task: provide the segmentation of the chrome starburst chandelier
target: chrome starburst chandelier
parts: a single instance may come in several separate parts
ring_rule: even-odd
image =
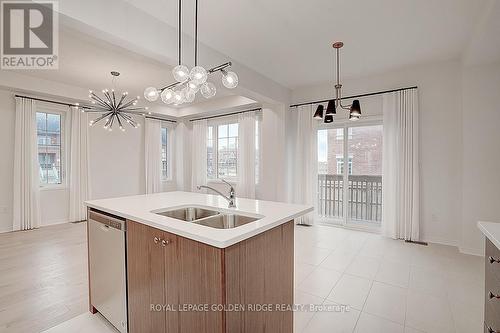
[[[115,93],[115,89],[102,89],[103,98],[99,96],[94,92],[89,89],[89,96],[91,105],[81,110],[88,113],[102,113],[99,117],[89,122],[89,126],[93,126],[102,121],[105,121],[103,128],[112,131],[114,123],[118,125],[120,130],[125,131],[124,123],[127,123],[136,129],[141,125],[133,119],[133,116],[140,115],[145,115],[148,109],[147,107],[141,107],[137,106],[140,96],[127,101],[128,92],[124,92],[120,94]],[[111,74],[113,77],[112,82],[114,87],[116,79],[121,73],[112,70]]]
[[[179,105],[185,103],[190,103],[194,101],[197,92],[201,92],[203,97],[208,98],[215,96],[216,92],[216,86],[211,82],[207,81],[209,75],[219,72],[222,74],[222,82],[225,87],[229,89],[237,88],[238,82],[238,77],[236,73],[228,70],[233,64],[229,62],[216,66],[207,70],[203,67],[198,65],[198,0],[195,0],[195,27],[194,66],[190,71],[187,66],[182,64],[181,57],[181,41],[182,37],[181,28],[181,7],[182,9],[181,0],[179,0],[178,35],[178,64],[172,71],[175,82],[162,88],[149,87],[144,90],[144,95],[147,100],[151,102],[155,101],[160,97],[165,104],[170,104]]]

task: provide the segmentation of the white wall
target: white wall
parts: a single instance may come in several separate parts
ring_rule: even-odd
[[[462,237],[461,248],[467,252],[476,253],[484,253],[484,238],[477,228],[477,220],[500,222],[500,211],[499,207],[500,199],[500,115],[499,97],[500,89],[500,63],[463,68],[463,96],[463,165],[462,180],[463,184],[462,227],[461,231]]]
[[[262,123],[261,127],[262,133],[261,137],[262,157],[262,165],[261,170],[262,174],[259,185],[256,191],[257,198],[264,200],[279,201],[287,201],[286,190],[286,173],[287,168],[286,161],[286,134],[285,121],[287,109],[284,104],[277,104],[275,105],[264,105],[262,111]]]
[[[117,130],[110,132],[97,125],[90,128],[90,144],[89,148],[90,164],[91,195],[93,199],[140,194],[145,193],[144,163],[144,122],[140,120],[141,128],[135,129],[127,126],[125,132]]]
[[[423,66],[420,66],[373,76],[343,80],[345,96],[363,93],[417,85],[419,89],[420,117],[421,205],[421,235],[424,240],[447,244],[458,245],[461,226],[461,200],[462,178],[461,163],[462,159],[461,84],[461,66],[459,62],[445,62]],[[294,103],[305,101],[322,100],[333,96],[333,84],[324,84],[316,86],[300,88],[293,91],[292,98]],[[363,98],[361,102],[363,109]]]

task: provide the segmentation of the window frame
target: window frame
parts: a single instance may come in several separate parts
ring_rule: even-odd
[[[69,134],[68,110],[53,104],[41,103],[36,106],[36,113],[51,114],[60,116],[60,183],[55,184],[45,183],[39,182],[39,186],[40,190],[54,190],[67,189],[68,185],[68,169],[68,148],[69,148],[67,135]],[[39,147],[38,140],[38,126],[36,126],[37,148],[37,156]],[[40,168],[40,164],[38,159],[38,168]]]
[[[166,122],[161,122],[160,142],[161,150],[161,154],[163,154],[163,146],[162,137],[164,128],[167,132],[166,156],[166,160],[167,168],[166,177],[163,176],[163,156],[160,157],[161,163],[161,173],[160,177],[162,183],[168,182],[172,182],[174,178],[173,154],[174,150],[173,147],[174,131],[174,127],[172,123]]]
[[[367,116],[355,122],[345,119],[337,119],[332,123],[326,124],[322,122],[318,125],[317,131],[321,130],[338,129],[343,128],[343,151],[344,161],[347,157],[348,162],[351,156],[349,156],[348,143],[353,137],[353,132],[349,130],[357,127],[374,126],[384,126],[382,115],[375,115],[373,116]],[[347,213],[339,219],[333,219],[334,223],[341,226],[349,229],[360,230],[377,233],[380,233],[383,221],[377,225],[370,222],[358,221],[354,224]],[[343,212],[348,212],[348,195],[347,197],[348,186],[344,186],[343,193]],[[348,184],[350,174],[344,172],[342,175],[344,184]],[[332,219],[322,219],[317,216],[318,219],[323,222],[329,223]]]
[[[236,149],[236,176],[224,177],[223,179],[231,183],[236,184],[239,180],[240,175],[238,171],[239,153],[239,123],[237,117],[232,116],[230,117],[223,117],[216,119],[210,120],[207,124],[207,162],[208,160],[208,146],[209,128],[212,127],[212,137],[211,139],[212,143],[214,166],[214,173],[215,177],[210,177],[208,173],[208,162],[206,167],[207,177],[207,182],[221,182],[219,175],[219,167],[218,144],[218,126],[225,125],[238,124],[238,133]]]

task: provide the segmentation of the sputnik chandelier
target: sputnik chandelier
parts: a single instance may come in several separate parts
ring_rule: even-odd
[[[127,123],[136,129],[141,125],[135,121],[132,116],[137,115],[145,115],[148,109],[147,107],[138,107],[137,103],[140,98],[140,95],[128,101],[126,101],[129,92],[123,92],[121,95],[116,93],[114,88],[110,90],[106,89],[102,90],[103,98],[99,97],[96,93],[91,90],[89,92],[89,97],[91,101],[91,105],[82,109],[83,112],[92,113],[101,113],[101,116],[89,122],[89,126],[93,126],[102,121],[105,121],[103,128],[112,131],[114,123],[117,123],[120,130],[125,131],[124,123]],[[112,82],[115,86],[115,80],[121,73],[114,71],[110,73],[113,77]]]
[[[232,63],[228,62],[214,67],[207,70],[203,67],[198,65],[198,0],[195,0],[195,22],[194,55],[194,67],[190,70],[182,62],[181,55],[181,45],[182,33],[181,29],[182,7],[181,0],[179,0],[178,16],[178,64],[172,71],[175,82],[162,88],[149,87],[144,90],[144,95],[147,100],[151,102],[157,101],[158,97],[166,104],[170,104],[179,105],[185,103],[190,103],[194,101],[197,92],[201,92],[202,96],[208,99],[216,95],[216,86],[211,82],[207,81],[209,75],[219,72],[222,74],[222,82],[225,87],[229,89],[237,88],[238,82],[238,77],[236,73],[227,70],[231,67]]]
[[[339,50],[344,46],[343,42],[336,42],[332,45],[336,52],[336,76],[337,80],[335,86],[335,98],[328,101],[326,112],[323,118],[324,107],[322,104],[318,105],[317,109],[313,117],[315,119],[322,120],[326,123],[331,123],[336,115],[336,111],[338,107],[345,110],[349,110],[349,120],[354,121],[359,120],[361,116],[361,111],[360,104],[359,100],[353,100],[353,103],[350,105],[342,105],[342,85],[339,80],[340,72]]]

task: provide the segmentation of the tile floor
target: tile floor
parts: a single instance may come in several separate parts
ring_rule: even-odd
[[[349,305],[351,311],[333,312],[295,312],[294,332],[315,333],[355,332],[386,333],[432,333],[436,332],[482,333],[484,275],[483,258],[461,254],[453,247],[432,244],[423,246],[387,239],[378,235],[327,226],[318,225],[313,227],[298,226],[296,230],[295,303],[300,304]],[[82,332],[107,333],[117,332],[98,316],[84,314],[49,330],[45,333]]]
[[[410,244],[385,238],[378,235],[319,225],[312,227],[296,227],[295,273],[295,303],[332,304],[350,305],[351,311],[338,313],[332,312],[300,313],[295,315],[295,332],[329,332],[365,332],[376,333],[443,332],[478,333],[483,332],[484,258],[462,254],[454,247],[432,244],[425,246]]]

